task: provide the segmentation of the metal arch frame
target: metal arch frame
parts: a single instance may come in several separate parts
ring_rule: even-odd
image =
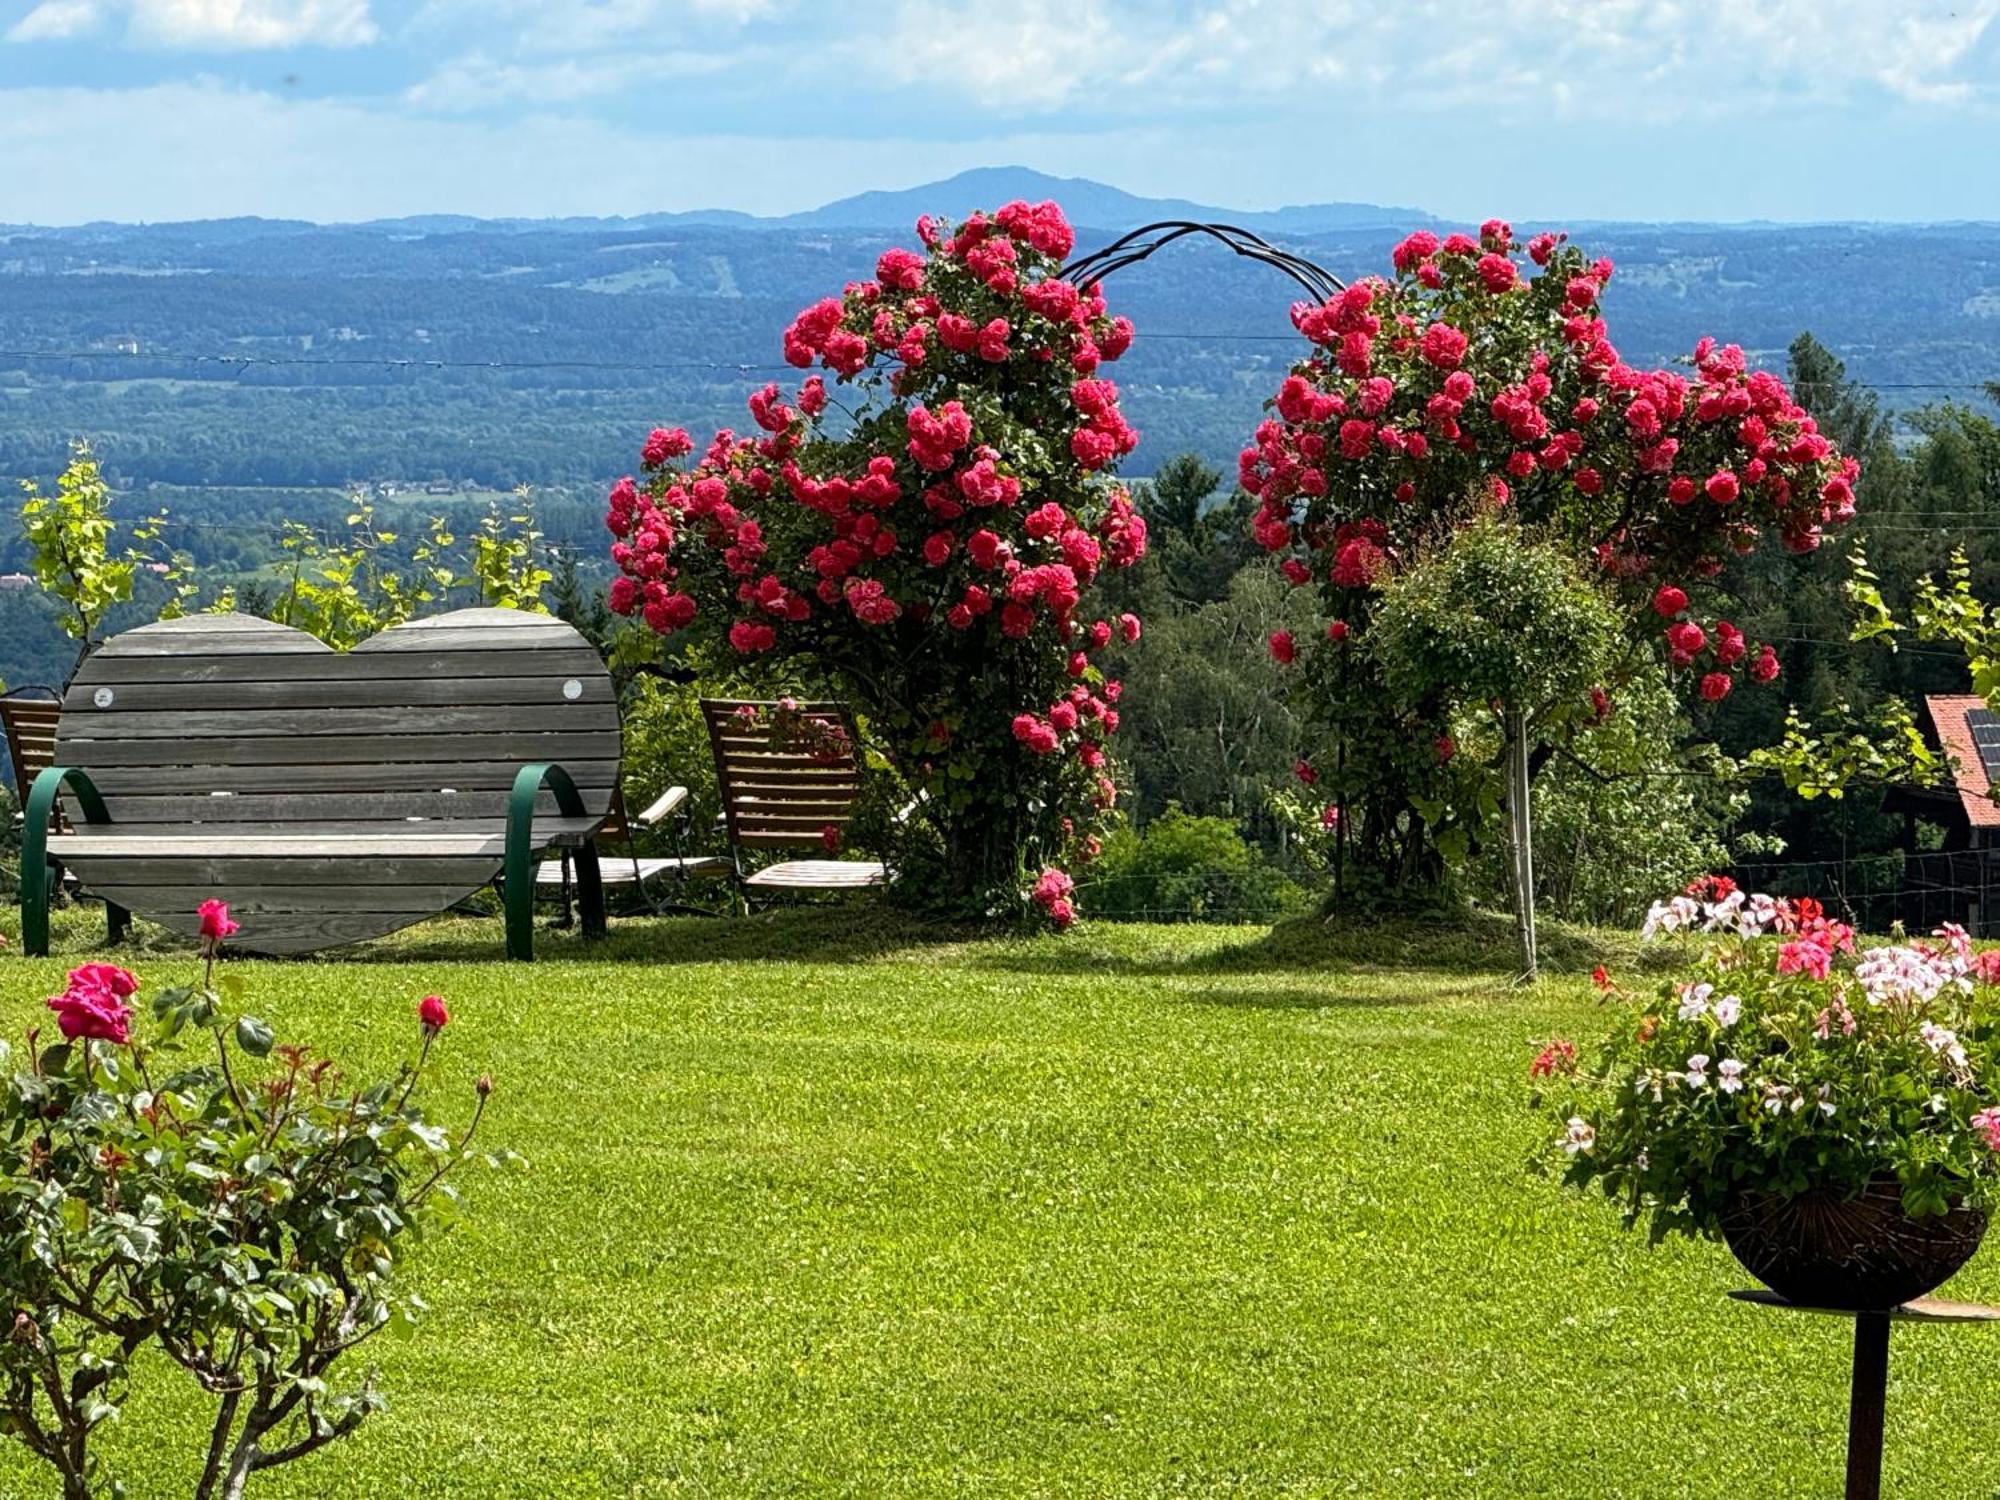
[[[1177,220],[1149,224],[1120,236],[1108,245],[1066,265],[1059,274],[1083,288],[1127,266],[1141,262],[1166,245],[1191,235],[1203,234],[1222,242],[1238,255],[1274,267],[1292,279],[1320,302],[1328,301],[1345,289],[1345,282],[1306,258],[1276,247],[1254,233],[1233,225]]]

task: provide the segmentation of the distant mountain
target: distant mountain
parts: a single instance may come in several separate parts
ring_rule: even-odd
[[[1115,233],[1156,221],[1182,219],[1228,223],[1262,234],[1305,235],[1407,228],[1441,222],[1423,209],[1339,202],[1254,210],[1226,208],[1180,199],[1142,197],[1090,179],[1057,177],[1019,166],[971,169],[950,178],[905,189],[864,192],[814,209],[770,218],[722,208],[646,213],[628,216],[488,219],[452,214],[415,215],[325,228],[375,231],[396,236],[485,234],[593,234],[695,227],[755,230],[873,230],[906,235],[922,213],[958,218],[975,209],[991,209],[1011,200],[1057,200],[1078,228]],[[119,243],[142,235],[157,242],[231,244],[268,235],[307,232],[320,227],[301,221],[239,218],[160,225],[90,224],[58,231],[78,242]],[[34,226],[0,224],[0,240],[37,232]]]
[[[780,228],[886,228],[906,231],[922,213],[958,218],[974,208],[990,208],[1015,199],[1059,201],[1073,224],[1090,229],[1120,231],[1157,221],[1181,219],[1230,223],[1255,232],[1302,234],[1423,225],[1438,221],[1422,209],[1355,203],[1332,203],[1259,210],[1227,209],[1180,199],[1144,198],[1089,179],[1056,177],[1019,166],[972,169],[947,179],[908,189],[865,192],[810,211],[758,222]]]

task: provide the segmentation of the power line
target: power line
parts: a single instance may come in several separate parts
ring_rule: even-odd
[[[60,349],[56,350],[0,350],[0,360],[47,362],[102,361],[208,364],[235,367],[332,368],[376,368],[509,371],[566,370],[630,371],[705,370],[742,374],[780,372],[804,376],[805,371],[782,362],[582,360],[486,360],[411,356],[327,357],[148,350],[138,352]],[[1949,391],[1987,392],[1994,381],[1813,381],[1791,382],[1791,389]],[[1139,334],[1139,341],[1183,341],[1268,342],[1298,345],[1303,341],[1296,335],[1219,331],[1149,331]]]

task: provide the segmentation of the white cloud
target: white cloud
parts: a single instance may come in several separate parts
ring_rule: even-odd
[[[27,42],[71,39],[95,29],[104,19],[95,0],[43,0],[6,32],[6,40],[14,42]]]
[[[515,101],[524,101],[545,106],[612,97],[641,82],[719,73],[736,64],[737,59],[720,54],[685,51],[662,54],[626,51],[579,57],[504,63],[478,51],[453,60],[403,93],[404,100],[421,108],[446,113],[468,113]]]
[[[96,29],[113,13],[125,16],[125,38],[130,44],[156,48],[227,51],[268,50],[310,45],[344,48],[365,45],[377,39],[378,30],[370,14],[370,0],[43,0],[6,34],[9,41],[23,42],[68,39]]]
[[[1715,118],[1786,99],[1845,100],[1875,89],[1910,103],[1954,106],[1992,102],[1996,81],[1978,68],[1975,55],[2000,16],[2000,0],[1634,0],[1201,0],[1025,0],[1003,7],[977,0],[900,0],[886,36],[852,50],[856,59],[893,83],[914,86],[929,81],[1013,115],[1096,109],[1128,114],[1276,102],[1334,84],[1406,111],[1486,105],[1490,112],[1640,113],[1650,117]]]
[[[408,27],[414,37],[480,36],[489,48],[505,40],[512,50],[523,55],[556,55],[587,52],[634,43],[654,48],[681,40],[688,31],[715,27],[738,28],[786,9],[799,0],[425,0]]]

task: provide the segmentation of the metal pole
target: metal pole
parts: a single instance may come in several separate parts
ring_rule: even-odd
[[[1538,977],[1537,945],[1535,923],[1531,812],[1526,715],[1518,712],[1511,717],[1509,753],[1509,801],[1511,814],[1516,912],[1522,948],[1525,979],[1533,983]]]
[[[1847,1500],[1880,1500],[1881,1475],[1891,1317],[1888,1311],[1870,1311],[1856,1314],[1845,1495]]]

